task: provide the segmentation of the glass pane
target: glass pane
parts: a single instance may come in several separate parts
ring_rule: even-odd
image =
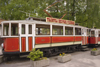
[[[89,37],[90,34],[89,29],[87,29],[87,34]]]
[[[50,35],[50,25],[37,24],[36,25],[36,35]]]
[[[93,31],[91,31],[91,36],[94,37],[95,36],[95,32]]]
[[[75,35],[81,35],[81,28],[75,28]]]
[[[29,34],[32,34],[32,25],[29,25],[29,29],[28,27],[29,31]]]
[[[11,26],[11,35],[18,35],[18,24],[16,23],[12,23]]]
[[[3,23],[3,35],[5,36],[9,35],[9,23],[5,23],[4,25]]]
[[[71,27],[65,27],[65,35],[73,35],[73,28]]]
[[[100,30],[98,33],[98,34],[100,38]]]
[[[52,31],[53,35],[63,35],[63,26],[53,26],[52,30],[53,28],[53,33]]]
[[[25,24],[22,24],[22,34],[25,34]]]

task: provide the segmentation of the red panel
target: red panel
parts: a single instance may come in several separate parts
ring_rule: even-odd
[[[4,51],[6,52],[10,52],[19,51],[19,38],[5,38],[4,41]]]
[[[94,37],[90,37],[89,39],[89,43],[92,44],[96,44],[96,38]]]
[[[84,36],[82,38],[82,44],[84,45],[88,44],[88,37]]]
[[[51,38],[52,37],[36,37],[35,40],[35,44],[41,44],[50,43],[51,41],[50,42]]]
[[[29,47],[29,51],[33,50],[32,49],[32,37],[29,37],[28,39]]]
[[[98,41],[100,41],[100,37],[98,37]]]
[[[88,45],[89,43],[89,37],[87,37],[87,41],[86,41]]]
[[[98,37],[96,37],[96,45],[98,42]]]
[[[85,37],[85,46],[87,43],[87,37]]]
[[[72,36],[70,37],[52,37],[52,43],[65,42],[73,42],[74,41],[74,37]]]
[[[21,44],[22,42],[21,46],[22,44],[21,49],[22,47],[22,52],[25,52],[26,50],[26,38],[24,37],[21,38]]]
[[[82,36],[75,36],[75,41],[82,41]]]
[[[82,45],[86,44],[85,43],[85,37],[83,35],[82,40]]]

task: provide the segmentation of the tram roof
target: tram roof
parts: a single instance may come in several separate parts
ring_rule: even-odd
[[[70,25],[58,23],[54,23],[42,21],[32,20],[7,20],[9,21],[4,21],[0,23],[18,23],[31,24],[35,23],[38,24],[49,24],[61,26],[66,26],[75,27],[79,27],[86,28],[86,27],[81,26],[77,25]],[[88,29],[89,28],[87,28],[87,29]]]
[[[90,29],[93,30],[100,30],[100,29],[92,28]]]

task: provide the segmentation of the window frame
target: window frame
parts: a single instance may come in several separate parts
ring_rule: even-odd
[[[74,31],[73,26],[65,26],[65,36],[69,36],[71,36],[74,35]],[[72,28],[73,33],[72,34],[72,35],[71,34],[69,35],[68,34],[66,35],[66,27],[71,28]]]
[[[26,24],[21,24],[21,34],[23,35],[25,35],[26,34]],[[25,25],[25,32],[24,30],[25,33],[23,34],[22,31],[22,25]]]
[[[98,37],[100,37],[99,31],[100,32],[98,29]]]
[[[32,32],[33,28],[32,30],[32,24],[30,24],[28,26],[28,34],[30,34],[30,35],[33,34]],[[29,26],[31,25],[31,34],[30,33],[30,31]]]
[[[63,25],[52,25],[52,36],[63,36],[64,32],[63,26],[64,27]],[[62,31],[63,29],[62,34],[53,34],[53,26],[57,26],[62,27]]]
[[[35,26],[35,33],[33,33],[37,36],[50,36],[51,30],[49,26],[49,34],[43,35],[44,34],[37,35],[36,32],[37,32],[36,29],[38,27]],[[42,24],[36,23],[35,25],[49,25],[50,27],[50,24]]]
[[[88,28],[87,31],[87,36],[90,36],[90,32]]]
[[[94,35],[92,36],[92,33],[91,34],[91,37],[93,37],[95,37],[95,30],[90,30],[92,31],[91,32],[93,31],[94,33]]]
[[[11,36],[19,36],[19,23],[11,23],[11,25],[13,24],[18,24],[18,35],[12,35],[12,31],[11,28],[12,30],[12,26],[11,27],[10,31],[11,29],[10,33],[11,32]]]
[[[75,36],[83,36],[82,35],[82,28],[80,27],[75,27],[74,31],[75,29]],[[76,28],[79,28],[81,33],[80,35],[78,34],[76,35]]]
[[[10,34],[10,23],[3,23],[3,29],[2,30],[3,34],[1,35],[5,36],[9,36]],[[8,35],[4,35],[4,24],[9,24],[8,29]]]

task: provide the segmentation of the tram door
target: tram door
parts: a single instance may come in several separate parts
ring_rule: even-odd
[[[98,31],[98,44],[100,44],[100,31]]]
[[[96,42],[94,43],[98,44],[98,36],[99,38],[98,33],[99,33],[98,30],[95,30],[95,34],[96,40],[95,39]]]
[[[82,28],[82,45],[86,45],[86,41],[87,37],[86,39],[86,33],[87,33],[85,28]]]
[[[28,52],[32,50],[33,48],[33,33],[32,28],[33,30],[33,24],[20,24],[20,28],[21,26],[20,31],[20,52]]]

